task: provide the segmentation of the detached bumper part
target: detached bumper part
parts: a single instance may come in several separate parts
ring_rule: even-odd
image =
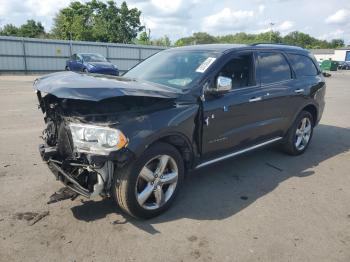
[[[40,145],[39,146],[39,151],[41,156],[44,161],[47,161],[56,155],[57,155],[57,148],[55,147],[44,147],[46,146],[42,144]]]
[[[75,192],[88,198],[90,198],[90,194],[91,195],[88,189],[86,189],[79,184],[72,176],[68,174],[61,168],[55,163],[49,160],[49,163],[48,163],[51,170],[54,169],[53,173],[56,175],[56,173],[58,173],[56,177],[60,180],[70,189]],[[59,176],[63,176],[67,181],[66,181]]]
[[[108,195],[109,190],[111,187],[114,170],[114,164],[111,160],[105,159],[105,161],[100,160],[101,167],[96,167],[96,165],[82,164],[75,161],[63,160],[63,161],[55,159],[61,159],[56,147],[48,147],[44,145],[39,145],[39,151],[42,158],[47,164],[49,168],[55,176],[57,180],[59,180],[70,190],[87,198],[94,197],[100,195]]]
[[[50,196],[49,201],[48,200],[47,204],[55,203],[64,200],[69,199],[74,200],[79,194],[73,191],[67,187],[63,187]]]

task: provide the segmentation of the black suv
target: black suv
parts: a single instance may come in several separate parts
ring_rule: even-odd
[[[44,143],[39,148],[42,157],[56,177],[63,182],[72,197],[79,194],[89,198],[94,196],[113,197],[123,210],[135,217],[148,218],[160,214],[170,206],[182,185],[186,171],[203,167],[273,143],[279,142],[286,152],[292,155],[299,155],[307,149],[313,134],[313,129],[319,121],[324,110],[325,82],[315,58],[307,51],[298,47],[267,44],[248,45],[200,45],[169,49],[156,54],[137,65],[121,77],[64,72],[51,74],[38,79],[34,84],[41,108],[45,116],[46,128],[43,132]]]

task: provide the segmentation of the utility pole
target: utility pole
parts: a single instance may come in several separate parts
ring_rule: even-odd
[[[272,40],[273,26],[276,24],[272,22],[271,22],[269,23],[270,29],[270,42],[271,44]]]
[[[73,32],[69,31],[69,45],[70,55],[71,57],[73,53],[71,52],[73,52],[72,49],[72,33]]]

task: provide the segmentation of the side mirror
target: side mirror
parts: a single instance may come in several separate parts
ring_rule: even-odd
[[[208,90],[209,93],[216,94],[220,94],[229,92],[232,88],[232,79],[228,77],[220,76],[218,76],[216,82],[215,87]]]

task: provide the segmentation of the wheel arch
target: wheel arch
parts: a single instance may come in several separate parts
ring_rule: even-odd
[[[305,111],[309,112],[312,116],[313,117],[314,127],[317,123],[318,119],[318,110],[316,106],[317,105],[311,104],[307,104],[309,105],[304,106],[301,111]]]
[[[313,103],[309,103],[307,104],[302,106],[299,110],[295,112],[295,115],[290,119],[292,120],[291,124],[286,131],[286,133],[285,133],[286,135],[293,126],[297,118],[302,111],[306,111],[309,112],[312,116],[313,117],[313,121],[314,127],[317,125],[318,121],[318,114],[319,114],[317,105],[316,105]]]
[[[148,143],[147,147],[149,147],[159,142],[161,142],[169,144],[175,147],[180,153],[184,161],[184,162],[186,169],[190,168],[193,166],[194,160],[194,150],[193,146],[190,142],[190,141],[184,134],[176,132],[171,132],[173,133],[169,133],[163,134],[152,141],[152,142]]]

